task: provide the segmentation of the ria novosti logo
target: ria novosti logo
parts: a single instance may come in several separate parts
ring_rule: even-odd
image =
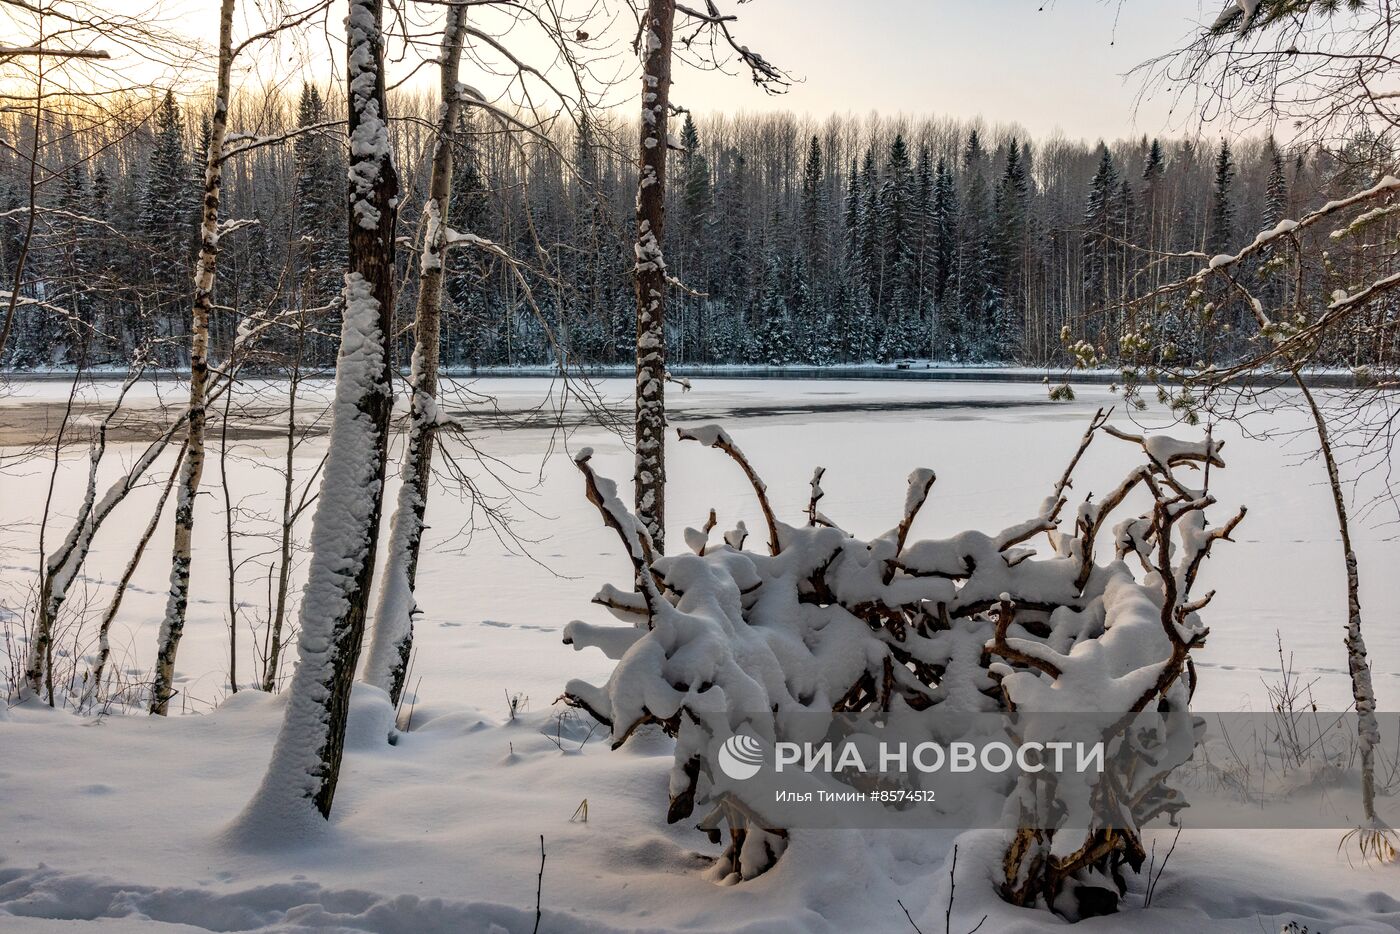
[[[754,777],[760,770],[764,761],[764,746],[758,739],[746,734],[735,734],[723,742],[717,756],[721,771],[729,778],[735,780],[745,780]]]
[[[1023,773],[1104,773],[1106,753],[1104,742],[987,742],[915,743],[878,742],[874,760],[855,743],[812,743],[778,742],[774,748],[773,767],[777,774],[789,769],[838,775],[844,773],[975,773],[998,774],[1014,770]],[[755,777],[766,763],[767,744],[748,734],[734,734],[720,744],[717,757],[720,770],[731,780],[742,781]]]

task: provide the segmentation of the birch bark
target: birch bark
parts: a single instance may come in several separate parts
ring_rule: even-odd
[[[675,0],[649,0],[640,36],[643,64],[638,193],[636,203],[635,267],[637,308],[635,430],[636,455],[634,481],[636,514],[650,535],[658,554],[664,554],[665,430],[664,390],[666,363],[665,315],[666,267],[663,249],[672,35],[675,12]]]
[[[174,692],[174,666],[186,619],[192,557],[191,546],[195,517],[195,507],[203,472],[207,405],[209,325],[219,248],[219,218],[224,144],[227,132],[233,53],[232,35],[235,0],[222,0],[220,9],[219,56],[215,99],[205,164],[199,255],[195,272],[191,327],[190,370],[190,397],[186,447],[177,494],[169,595],[158,638],[158,650],[149,708],[151,714],[166,715]]]
[[[454,150],[461,106],[458,84],[461,53],[467,19],[464,7],[447,7],[440,58],[442,102],[424,215],[426,220],[415,316],[415,344],[410,373],[410,422],[401,472],[401,484],[393,517],[373,631],[364,674],[365,681],[386,691],[396,706],[401,698],[413,637],[413,618],[418,609],[414,595],[438,417],[436,407],[444,269],[447,252]]]

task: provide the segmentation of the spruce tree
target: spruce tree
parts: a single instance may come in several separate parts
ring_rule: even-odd
[[[1265,187],[1265,198],[1260,226],[1264,230],[1274,229],[1286,216],[1289,210],[1289,187],[1283,156],[1272,138],[1269,142],[1269,171]],[[1264,282],[1258,289],[1258,295],[1266,304],[1271,312],[1286,300],[1288,288],[1287,278],[1278,267],[1268,261],[1278,254],[1279,246],[1278,242],[1270,242],[1261,250],[1256,266],[1264,270]]]
[[[801,194],[801,230],[802,252],[808,263],[815,269],[823,268],[827,260],[826,241],[827,210],[826,191],[823,174],[823,156],[819,139],[815,134],[811,137],[803,170]]]
[[[764,269],[759,292],[755,299],[753,319],[757,324],[751,328],[749,361],[758,365],[773,366],[790,364],[797,361],[792,322],[781,279],[779,261],[771,247],[764,247]]]
[[[346,262],[344,204],[344,172],[335,151],[322,133],[312,129],[297,135],[293,148],[295,179],[292,243],[293,267],[300,275],[300,307],[320,308],[334,303],[342,288]],[[323,100],[315,85],[304,82],[298,104],[297,125],[304,130],[327,120]],[[313,362],[326,365],[334,360],[336,349],[334,338],[317,338],[312,349]],[[322,316],[316,329],[331,336],[339,333],[340,319],[337,311]]]
[[[711,177],[709,163],[701,149],[697,129],[691,116],[687,114],[683,127],[681,141],[683,148],[681,163],[683,172],[681,197],[685,208],[685,223],[693,238],[708,217],[712,207]]]
[[[710,164],[702,149],[697,127],[688,112],[681,133],[682,148],[679,167],[680,208],[667,258],[675,276],[691,288],[708,292],[711,275],[712,251],[709,244],[710,224],[713,214],[713,199]],[[695,354],[695,348],[703,346],[705,301],[682,291],[674,293],[675,329],[683,332],[674,343],[676,362],[685,362],[685,356]]]
[[[1110,302],[1112,276],[1113,237],[1118,236],[1116,203],[1119,184],[1118,176],[1110,151],[1101,142],[1099,165],[1092,179],[1084,217],[1083,252],[1083,284],[1086,307],[1091,310],[1105,308]]]
[[[911,315],[917,316],[916,297],[917,293],[913,214],[915,202],[914,180],[909,152],[902,133],[896,133],[889,152],[879,205],[879,220],[883,273],[879,297],[881,317],[887,331],[894,335],[887,343],[890,357],[903,355],[911,351],[905,345],[907,332],[906,319]]]
[[[955,178],[945,159],[940,157],[936,166],[930,222],[933,253],[933,299],[937,321],[935,325],[941,343],[937,351],[947,359],[955,359],[959,353],[958,341],[963,331],[960,322],[960,309],[957,302],[953,300],[952,285],[958,262],[957,221],[959,211]]]
[[[722,176],[722,186],[717,195],[717,215],[724,218],[723,268],[727,274],[717,277],[715,294],[722,296],[727,303],[733,329],[729,335],[721,338],[732,343],[727,357],[723,347],[716,347],[716,359],[737,360],[740,352],[737,341],[742,332],[740,315],[755,291],[755,278],[764,272],[754,263],[750,226],[748,222],[752,194],[748,162],[742,152],[731,148],[726,156],[727,170]]]
[[[1234,243],[1233,227],[1235,215],[1232,192],[1235,169],[1228,141],[1222,140],[1215,164],[1207,239],[1207,252],[1213,255],[1230,253]]]
[[[1158,185],[1165,171],[1165,160],[1159,139],[1154,138],[1151,142],[1144,160],[1143,178],[1148,187]]]
[[[915,173],[914,233],[916,262],[916,304],[919,315],[927,319],[932,298],[934,259],[932,215],[935,181],[930,147],[924,143],[920,148]],[[926,345],[931,356],[935,352],[931,343]]]
[[[991,266],[990,237],[992,225],[992,199],[985,173],[986,156],[978,133],[974,128],[969,135],[963,156],[965,184],[958,225],[958,260],[957,287],[959,302],[959,325],[961,329],[958,351],[960,357],[979,360],[986,355],[986,328]]]
[[[992,239],[992,257],[994,268],[989,289],[988,330],[988,353],[996,360],[1011,360],[1020,344],[1024,310],[1022,301],[1024,278],[1023,252],[1026,246],[1030,189],[1028,173],[1017,141],[1013,136],[1008,146],[1004,169],[996,190]]]
[[[847,272],[851,273],[858,269],[860,250],[860,232],[862,228],[863,196],[861,189],[861,179],[854,156],[849,167],[847,191],[844,204],[845,254]]]
[[[448,266],[443,287],[449,312],[445,325],[444,341],[452,362],[467,362],[474,366],[497,362],[495,334],[496,318],[487,295],[488,286],[487,265],[475,251],[461,251]],[[448,223],[455,230],[491,239],[496,232],[490,228],[490,209],[486,182],[480,170],[474,124],[469,110],[463,109],[454,136],[453,165]],[[588,233],[598,209],[586,195],[580,194],[575,203],[575,222],[583,228],[577,238],[585,261],[597,265],[597,246]],[[585,315],[590,314],[592,297],[601,283],[598,271],[575,268],[574,286],[582,295],[581,303]],[[578,162],[580,173],[586,163]]]
[[[150,298],[146,305],[144,320],[133,321],[136,331],[131,338],[138,347],[158,334],[166,334],[177,328],[188,290],[188,255],[193,229],[192,209],[195,203],[189,196],[190,173],[185,149],[183,116],[172,92],[167,91],[155,113],[154,139],[149,160],[140,222],[145,243],[150,255],[149,276]]]
[[[872,298],[873,308],[878,309],[881,297],[880,290],[882,283],[884,253],[881,240],[880,189],[873,148],[867,148],[862,166],[860,185],[863,196],[860,213],[858,237],[858,268],[862,281]]]
[[[1269,148],[1270,152],[1270,171],[1266,182],[1263,220],[1263,229],[1272,228],[1287,216],[1289,201],[1289,187],[1282,153],[1271,139]]]
[[[96,285],[96,293],[93,298],[93,320],[96,328],[99,332],[119,339],[119,322],[115,319],[113,296],[115,275],[113,249],[110,236],[99,235],[93,238],[89,261],[91,273]],[[93,175],[88,195],[88,204],[83,207],[82,212],[94,218],[112,214],[113,186],[104,161],[98,163]],[[119,353],[125,348],[119,346],[108,346],[109,351]]]

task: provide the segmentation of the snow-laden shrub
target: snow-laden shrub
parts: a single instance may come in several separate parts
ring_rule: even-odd
[[[630,625],[610,628],[574,621],[565,628],[565,643],[596,648],[618,662],[605,686],[570,680],[564,698],[609,726],[615,749],[644,724],[656,724],[676,739],[667,821],[687,819],[701,806],[699,825],[717,843],[727,828],[729,843],[716,874],[749,879],[770,868],[786,848],[787,830],[763,825],[740,791],[714,795],[709,751],[714,738],[744,730],[767,741],[813,741],[810,713],[882,711],[924,718],[931,737],[949,714],[1062,712],[1153,713],[1186,710],[1196,680],[1190,654],[1207,636],[1198,614],[1211,597],[1190,597],[1200,563],[1245,515],[1212,530],[1204,517],[1210,469],[1223,468],[1220,442],[1138,437],[1112,428],[1101,411],[1093,420],[1071,462],[1034,518],[994,533],[968,531],[944,540],[908,541],[910,530],[936,479],[929,469],[911,473],[901,518],[891,530],[866,542],[844,531],[820,511],[822,469],[815,471],[805,525],[789,526],[774,516],[763,482],[731,439],[718,427],[680,430],[679,437],[727,452],[750,479],[767,525],[766,553],[748,550],[743,524],[715,540],[716,517],[684,534],[692,554],[657,556],[645,531],[618,498],[616,485],[592,471],[589,449],[575,457],[589,497],[626,545],[635,577],[635,593],[607,585],[594,599]],[[1017,904],[1050,904],[1069,916],[1096,910],[1123,891],[1122,865],[1138,870],[1144,855],[1136,826],[1182,805],[1165,783],[1165,772],[1147,769],[1105,787],[1008,778],[1009,835],[1002,892]],[[1140,447],[1145,461],[1104,497],[1087,499],[1076,509],[1073,532],[1059,530],[1074,468],[1100,431]],[[1109,527],[1110,519],[1135,490],[1146,490],[1152,508]],[[1093,814],[1128,814],[1130,830],[1096,824]],[[1152,740],[1190,753],[1189,718],[1186,733]],[[1096,560],[1109,534],[1116,554]],[[1046,554],[1028,544],[1042,534],[1049,540]],[[1060,821],[1046,824],[1047,805]]]

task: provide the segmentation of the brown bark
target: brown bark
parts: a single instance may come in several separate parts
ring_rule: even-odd
[[[347,77],[350,85],[349,131],[352,142],[349,227],[349,280],[362,279],[377,305],[380,372],[376,385],[363,387],[353,402],[363,420],[372,426],[375,490],[365,492],[373,501],[363,529],[364,549],[356,566],[339,573],[354,578],[343,613],[331,623],[331,669],[321,686],[327,691],[325,745],[318,751],[321,764],[313,800],[322,817],[330,817],[343,751],[350,694],[362,645],[378,540],[392,399],[390,344],[393,331],[395,236],[399,185],[388,142],[382,32],[383,0],[352,0],[349,24]],[[328,459],[323,488],[338,475]],[[372,18],[373,28],[355,21],[357,16]],[[327,503],[323,497],[317,516]]]

